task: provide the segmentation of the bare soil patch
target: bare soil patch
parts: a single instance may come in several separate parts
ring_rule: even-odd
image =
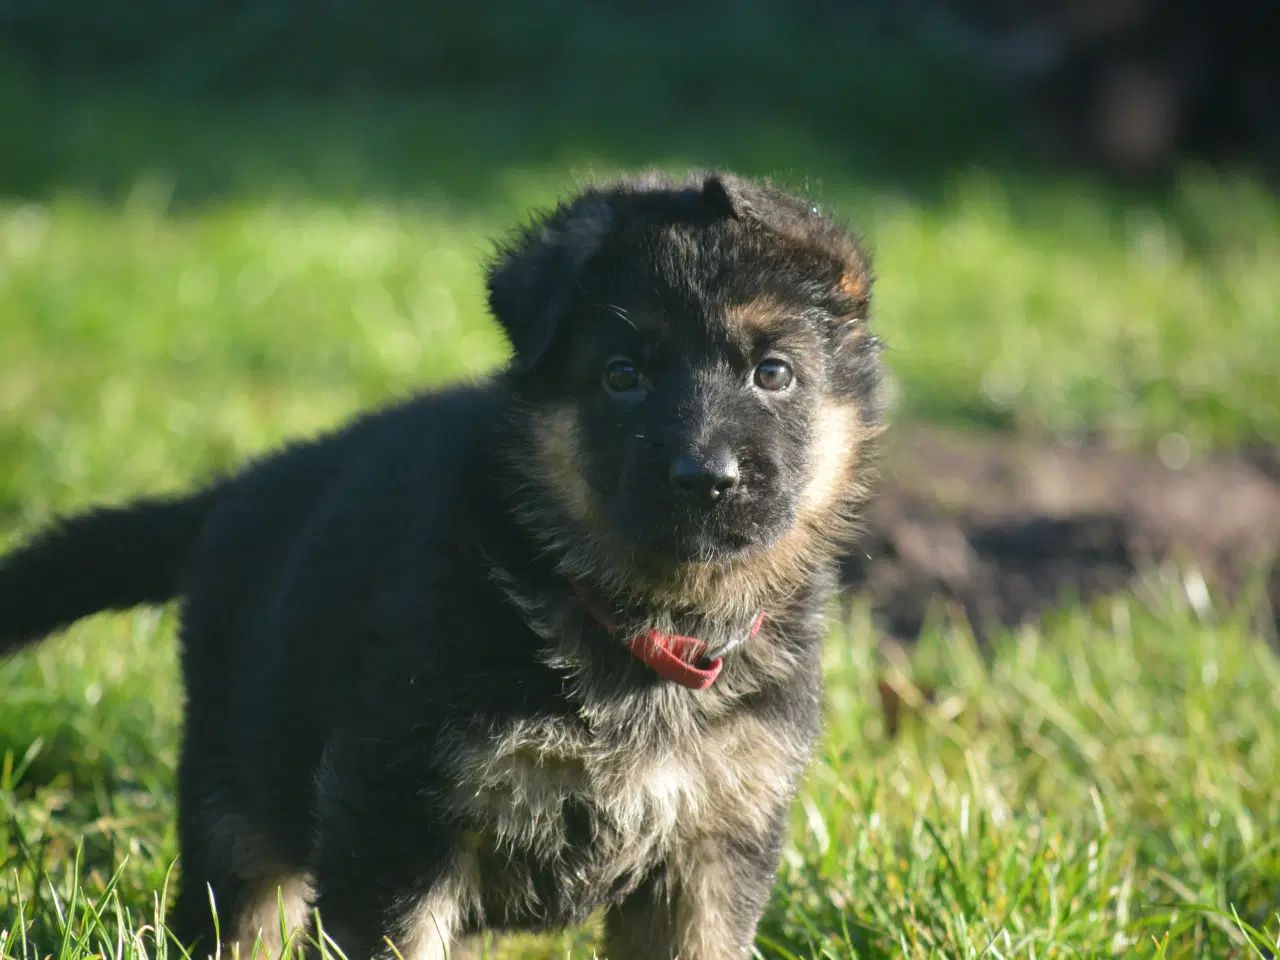
[[[1260,631],[1275,639],[1280,623],[1280,511],[1280,455],[1274,450],[1235,455],[1174,469],[1158,460],[1091,446],[1076,448],[1038,444],[1013,436],[971,435],[927,427],[908,427],[889,438],[876,498],[870,506],[860,552],[846,559],[843,572],[849,598],[869,595],[876,622],[892,641],[913,642],[936,604],[948,616],[966,618],[981,644],[993,629],[1033,622],[1065,600],[1085,601],[1135,587],[1150,573],[1174,571],[1192,605],[1236,603],[1258,575],[1265,575],[1265,596],[1256,596],[1255,621]]]

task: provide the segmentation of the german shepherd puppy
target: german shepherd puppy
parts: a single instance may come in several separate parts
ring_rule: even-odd
[[[0,651],[8,651],[97,611],[182,598],[182,666],[188,703],[178,779],[182,882],[171,920],[173,937],[206,953],[215,947],[211,893],[225,945],[280,947],[279,896],[288,926],[332,939],[350,960],[389,956],[388,940],[409,960],[433,960],[478,930],[546,930],[577,924],[603,909],[609,960],[716,960],[748,953],[777,869],[788,811],[820,727],[820,643],[836,558],[847,547],[866,488],[868,455],[882,420],[880,345],[867,329],[870,273],[858,243],[815,206],[767,185],[715,172],[677,181],[652,173],[585,189],[504,242],[487,273],[489,305],[514,346],[514,361],[487,382],[426,394],[281,451],[183,498],[149,499],[74,516],[38,536],[0,565]]]

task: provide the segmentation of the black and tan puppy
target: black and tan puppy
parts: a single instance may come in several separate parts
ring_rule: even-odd
[[[748,952],[775,874],[787,812],[819,727],[822,614],[865,487],[867,449],[881,421],[879,347],[866,328],[870,281],[862,252],[840,228],[803,201],[728,174],[674,181],[650,175],[587,190],[509,240],[488,273],[490,306],[514,343],[515,361],[488,383],[425,395],[270,457],[185,499],[145,501],[70,518],[0,565],[0,649],[9,650],[95,611],[182,597],[182,661],[188,700],[180,773],[181,892],[172,919],[176,937],[212,949],[211,888],[225,942],[279,941],[278,891],[292,923],[310,923],[308,906],[350,960],[388,955],[387,939],[409,960],[427,960],[476,930],[556,929],[605,909],[609,960],[717,960]]]

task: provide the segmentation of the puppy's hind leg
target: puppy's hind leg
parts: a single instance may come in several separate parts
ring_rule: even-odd
[[[220,930],[229,930],[229,921],[248,894],[248,887],[234,868],[236,843],[234,835],[235,819],[225,799],[225,776],[218,752],[208,736],[200,735],[188,716],[178,767],[177,823],[180,851],[180,880],[178,894],[167,920],[169,934],[196,959],[215,953]]]
[[[238,952],[245,960],[254,954],[255,942],[261,940],[256,956],[275,959],[282,949],[280,905],[284,906],[286,930],[304,928],[309,888],[306,876],[281,864],[263,833],[233,804],[224,767],[200,735],[188,735],[184,741],[179,783],[178,826],[181,848],[181,883],[168,923],[170,935],[190,951],[194,960],[215,954],[220,944],[224,958]]]
[[[309,904],[312,894],[309,878],[300,873],[284,872],[267,877],[254,886],[239,918],[231,941],[245,960],[252,956],[255,943],[262,944],[258,957],[262,960],[274,960],[280,956],[286,943],[292,942],[296,956],[303,950],[308,926]],[[224,945],[224,956],[228,949]]]

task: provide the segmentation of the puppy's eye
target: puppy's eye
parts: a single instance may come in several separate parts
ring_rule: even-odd
[[[793,374],[791,367],[784,361],[776,359],[764,360],[756,369],[754,377],[756,385],[763,390],[774,392],[784,390],[792,384]]]
[[[635,394],[644,387],[644,379],[639,369],[634,362],[625,358],[614,358],[606,364],[603,374],[603,384],[608,392],[615,395],[624,395]]]

